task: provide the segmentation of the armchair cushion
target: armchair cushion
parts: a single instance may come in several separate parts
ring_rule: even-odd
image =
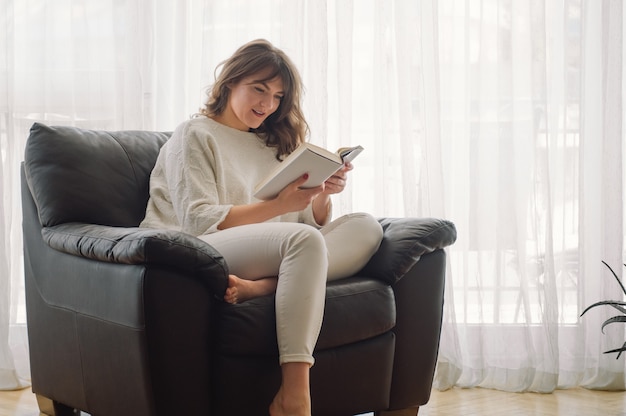
[[[316,351],[350,344],[375,337],[392,329],[396,322],[394,292],[388,285],[376,280],[356,276],[328,283],[323,324],[316,346]],[[221,304],[220,309],[221,318],[218,323],[222,336],[217,347],[219,352],[225,355],[266,355],[277,356],[276,329],[274,307],[274,295],[270,295],[234,305]]]
[[[68,223],[42,229],[42,237],[49,246],[62,252],[108,263],[114,263],[142,265],[158,265],[177,269],[203,281],[217,298],[222,299],[228,283],[228,268],[222,256],[211,246],[193,236],[175,231],[116,227],[79,223]]]
[[[69,222],[79,222],[131,227],[137,226],[144,216],[148,196],[149,176],[161,147],[169,137],[169,133],[138,131],[124,131],[116,132],[85,130],[73,127],[52,127],[36,123],[30,129],[30,136],[25,149],[25,170],[29,186],[38,211],[40,222],[44,227]]]
[[[404,276],[419,260],[421,256],[453,244],[456,240],[456,229],[454,223],[444,219],[426,218],[384,218],[379,220],[383,228],[384,235],[379,249],[364,268],[362,274],[377,278],[389,284],[394,284]]]

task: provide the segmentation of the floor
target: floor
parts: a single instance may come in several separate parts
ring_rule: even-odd
[[[419,416],[494,416],[498,415],[519,416],[626,416],[626,392],[603,392],[580,389],[560,390],[550,394],[526,393],[522,394],[510,393],[478,388],[470,389],[455,389],[444,392],[433,391],[430,402],[419,410]],[[0,416],[40,416],[35,397],[28,388],[20,391],[0,392]]]
[[[626,416],[626,392],[608,392],[592,391],[580,388],[564,390],[558,390],[551,394],[525,393],[510,393],[480,388],[468,389],[455,389],[444,392],[434,392],[429,403],[420,409],[419,416],[479,416],[494,416],[498,415],[515,416],[620,416]]]

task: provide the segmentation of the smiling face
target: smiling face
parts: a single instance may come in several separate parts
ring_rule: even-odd
[[[256,129],[273,113],[278,109],[284,94],[282,80],[278,77],[266,81],[267,74],[262,71],[260,72],[243,78],[238,82],[228,86],[230,90],[227,106],[219,116],[215,117],[216,121],[233,128],[244,131],[251,129]]]

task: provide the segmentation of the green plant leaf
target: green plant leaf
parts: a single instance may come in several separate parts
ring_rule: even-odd
[[[601,328],[602,332],[603,334],[604,332],[604,328],[608,325],[614,323],[626,323],[626,316],[620,315],[621,316],[616,316],[608,319],[603,323]]]
[[[604,354],[614,353],[618,353],[616,359],[619,359],[622,353],[625,352],[626,352],[626,341],[621,348],[613,349],[614,350],[605,351]]]
[[[581,313],[581,317],[589,310],[598,306],[611,306],[623,314],[623,315],[614,316],[604,321],[601,327],[601,332],[604,333],[604,328],[608,325],[614,323],[626,323],[626,302],[622,301],[609,300],[607,301],[603,301],[597,302],[589,306]],[[626,288],[612,268],[604,261],[601,262],[609,269],[620,286],[623,292],[626,296]],[[626,343],[625,341],[621,348],[605,351],[604,354],[613,353],[617,353],[617,359],[619,359],[623,352],[626,352]],[[623,267],[626,267],[625,263]]]
[[[623,313],[626,314],[626,308],[620,307],[622,306],[626,306],[626,302],[624,301],[617,301],[611,300],[609,301],[603,301],[597,302],[593,304],[588,307],[582,312],[580,316],[582,317],[587,311],[595,307],[605,305],[611,306]]]
[[[626,289],[617,275],[609,265],[604,261],[601,262],[611,271],[611,272],[620,286],[622,290],[622,291],[626,296]],[[624,266],[626,267],[626,263]]]

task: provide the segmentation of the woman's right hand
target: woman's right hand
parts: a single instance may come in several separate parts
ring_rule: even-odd
[[[306,208],[313,200],[318,195],[323,192],[325,188],[325,184],[312,188],[300,188],[308,180],[308,174],[305,174],[284,188],[276,198],[276,201],[280,203],[283,208],[289,212],[300,211]]]
[[[275,199],[244,205],[238,205],[231,207],[227,216],[217,227],[221,230],[236,226],[263,222],[280,215],[290,212],[300,211],[306,208],[316,196],[324,191],[324,185],[313,188],[301,189],[300,187],[306,182],[307,177],[303,176],[290,184],[283,189]]]

